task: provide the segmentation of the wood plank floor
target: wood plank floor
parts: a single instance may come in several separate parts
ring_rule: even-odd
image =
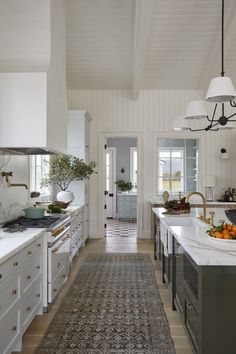
[[[153,258],[153,242],[149,240],[137,240],[134,238],[111,238],[88,240],[85,248],[81,249],[80,253],[74,259],[72,268],[69,279],[62,291],[53,305],[49,313],[37,316],[35,318],[27,330],[23,338],[23,346],[21,354],[32,354],[43,336],[46,330],[57,310],[70,285],[73,281],[81,265],[88,255],[92,253],[116,252],[125,253],[136,253],[138,252],[150,254],[152,260],[155,266],[155,273],[157,282],[164,307],[170,326],[171,333],[176,351],[176,354],[193,354],[183,326],[182,325],[178,313],[171,310],[171,298],[170,291],[166,285],[162,284],[160,270]]]

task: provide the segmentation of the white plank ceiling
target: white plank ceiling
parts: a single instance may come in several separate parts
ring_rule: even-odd
[[[220,48],[221,0],[66,0],[67,15],[66,20],[66,45],[67,81],[69,89],[131,89],[136,98],[140,89],[171,88],[188,88],[193,89],[206,87],[210,78],[220,74]],[[236,86],[236,0],[225,0],[225,70],[227,75],[232,77]]]

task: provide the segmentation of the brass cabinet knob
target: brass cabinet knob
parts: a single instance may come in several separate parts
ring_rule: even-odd
[[[40,293],[36,294],[36,297],[39,298],[40,297]]]
[[[40,243],[36,245],[38,246],[36,247],[41,247],[41,243]]]
[[[35,267],[37,268],[35,269],[40,269],[40,265],[39,265]]]
[[[28,312],[32,309],[31,308],[30,306],[26,308],[27,313]]]
[[[17,326],[12,326],[12,332],[13,332],[17,330]]]
[[[13,295],[17,294],[17,290],[15,289],[12,290],[12,295]]]
[[[55,287],[55,289],[53,289],[53,292],[57,292],[58,291]]]

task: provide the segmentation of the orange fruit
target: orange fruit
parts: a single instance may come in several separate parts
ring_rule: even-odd
[[[224,239],[232,239],[234,237],[230,234],[225,234],[224,237]]]
[[[225,235],[231,234],[229,233],[232,232],[232,231],[227,230],[229,229],[225,229],[221,232]]]
[[[220,232],[216,231],[215,233],[215,237],[218,238],[224,238],[224,234]]]
[[[228,225],[227,228],[230,232],[232,229],[232,225]]]
[[[236,232],[236,226],[233,226],[232,229],[232,231]]]

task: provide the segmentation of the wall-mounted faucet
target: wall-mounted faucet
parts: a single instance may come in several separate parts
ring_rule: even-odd
[[[23,188],[28,189],[28,186],[26,184],[20,183],[11,183],[10,178],[11,177],[13,176],[13,172],[6,172],[2,171],[1,174],[2,177],[5,177],[7,184],[8,187],[25,187]]]

